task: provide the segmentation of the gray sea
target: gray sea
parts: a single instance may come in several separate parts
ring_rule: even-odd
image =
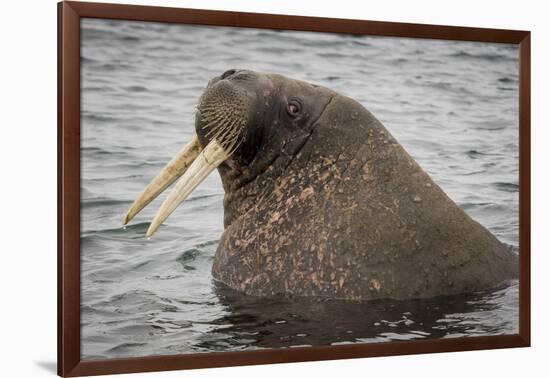
[[[209,273],[223,225],[223,190],[217,173],[212,174],[166,222],[151,241],[143,236],[165,194],[143,210],[126,228],[122,227],[123,215],[138,193],[175,153],[192,138],[195,104],[209,79],[233,67],[278,73],[326,86],[358,100],[379,118],[405,148],[459,206],[504,242],[518,248],[518,49],[512,45],[217,27],[209,27],[92,19],[82,19],[81,208],[81,296],[82,358],[89,359],[323,345],[518,333],[518,285],[516,280],[493,291],[426,300],[353,302],[254,298],[241,295],[216,284]]]

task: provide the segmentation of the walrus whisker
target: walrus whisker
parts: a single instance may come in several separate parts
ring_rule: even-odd
[[[213,137],[213,139],[215,139],[221,144],[223,144],[224,138],[227,133],[231,130],[230,127],[232,126],[228,125],[222,125],[224,126],[220,126],[217,132]]]
[[[228,112],[224,112],[221,117],[208,116],[204,117],[208,122],[201,128],[209,130],[205,133],[205,137],[217,140],[221,145],[226,147],[230,145],[234,145],[233,140],[235,138],[240,134],[240,130],[246,122],[242,117],[237,116],[233,116]]]
[[[208,128],[214,129],[218,129],[224,127],[229,119],[229,117],[227,116],[225,117],[211,118],[207,119],[207,122]]]
[[[226,110],[223,106],[223,104],[211,104],[213,105],[204,106],[199,108],[201,112],[203,112],[213,114],[220,114],[225,112]]]
[[[235,137],[234,137],[231,142],[229,146],[227,147],[228,153],[229,154],[231,154],[239,147],[243,140],[243,138]],[[238,136],[238,134],[235,135]]]
[[[219,126],[214,126],[216,127],[212,127],[206,134],[205,132],[205,137],[210,138],[213,133],[215,133],[219,132],[220,128]]]
[[[220,122],[219,118],[209,117],[211,118],[204,118],[203,117],[202,122],[206,123],[200,128],[204,129],[211,128],[217,128],[222,126]]]
[[[224,146],[224,142],[229,134],[235,129],[235,125],[238,123],[238,119],[233,119],[230,124],[223,126],[221,132],[216,135],[215,138],[217,140]]]
[[[218,126],[211,128],[205,135],[205,137],[212,139],[218,139],[219,135],[226,130],[225,126],[219,125]]]
[[[227,111],[223,109],[219,109],[216,111],[205,111],[201,112],[203,120],[208,122],[214,120],[220,120],[223,116],[227,114]]]
[[[219,122],[220,126],[224,126],[228,124],[229,122],[235,118],[235,116],[228,110],[220,116],[216,121],[217,122]]]

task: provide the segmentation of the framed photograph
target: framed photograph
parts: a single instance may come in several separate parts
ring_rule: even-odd
[[[522,31],[92,3],[62,2],[58,4],[58,181],[58,375],[76,376],[516,347],[530,346],[530,32]]]

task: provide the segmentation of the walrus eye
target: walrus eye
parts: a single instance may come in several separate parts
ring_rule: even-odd
[[[294,100],[292,100],[287,104],[287,108],[286,109],[288,114],[292,117],[297,117],[299,114],[301,110],[301,105],[298,101]]]

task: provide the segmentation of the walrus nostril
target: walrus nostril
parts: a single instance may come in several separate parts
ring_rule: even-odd
[[[231,69],[226,71],[221,75],[221,79],[225,79],[229,77],[237,72],[235,69]]]

